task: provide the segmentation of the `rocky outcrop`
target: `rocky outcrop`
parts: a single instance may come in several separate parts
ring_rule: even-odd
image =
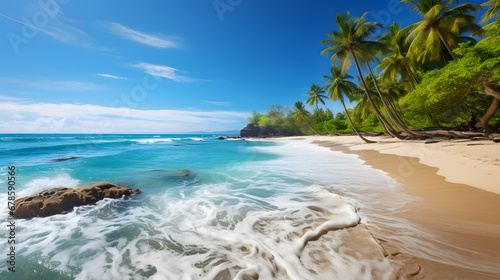
[[[262,127],[258,125],[254,124],[249,124],[244,128],[240,131],[240,133],[241,137],[248,138],[263,138],[267,137],[284,136],[295,136],[294,134],[281,132],[277,129],[273,127]]]
[[[106,182],[96,184],[77,188],[56,188],[48,190],[26,197],[15,200],[14,205],[14,210],[11,211],[11,215],[15,218],[45,217],[53,215],[68,213],[76,206],[93,204],[105,198],[118,198],[142,192],[138,189],[133,190],[131,189],[117,186]]]

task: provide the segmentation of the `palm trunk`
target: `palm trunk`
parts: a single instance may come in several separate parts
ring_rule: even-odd
[[[452,57],[455,62],[457,62],[457,59],[455,55],[451,49],[448,43],[445,39],[438,27],[436,27],[438,26],[434,27],[439,36],[441,40]]]
[[[328,134],[331,134],[327,128],[322,116],[321,111],[320,111],[318,106],[316,102],[316,104],[317,110],[321,120],[325,129]]]
[[[490,95],[496,98],[500,99],[500,92],[496,91],[492,85],[489,83],[492,81],[483,80],[482,83],[485,89],[484,93],[488,95]]]
[[[404,62],[405,67],[407,70],[410,76],[410,81],[412,86],[415,91],[416,87],[417,81],[410,68],[407,64],[406,61],[406,56]]]
[[[316,135],[320,135],[309,123],[305,118],[306,117],[302,117],[303,119],[310,128]]]
[[[343,106],[346,114],[351,125],[353,129],[360,138],[366,143],[375,143],[377,142],[369,140],[365,138],[364,138],[357,129],[352,121],[348,111],[342,98],[340,99]]]
[[[481,128],[486,132],[490,132],[493,130],[492,129],[488,122],[494,115],[500,106],[500,99],[496,98],[494,98],[489,108],[486,113],[479,121],[474,127]]]
[[[378,119],[385,132],[391,136],[395,137],[399,139],[403,139],[400,135],[393,131],[389,128],[390,126],[378,109],[370,95],[366,84],[363,78],[359,65],[357,58],[354,52],[350,52],[353,57],[358,73],[368,99],[373,108]]]
[[[404,116],[401,111],[402,110],[398,110],[394,104],[390,99],[388,99],[388,103],[393,111],[395,115],[395,116],[401,123],[407,127],[408,125],[404,118]]]
[[[413,137],[420,136],[426,136],[428,135],[424,134],[413,132],[408,129],[397,120],[394,116],[392,112],[382,95],[375,77],[369,64],[370,63],[366,63],[368,67],[371,76],[374,82],[375,87],[379,95],[384,106],[388,113],[389,117],[399,130],[406,132],[408,135]]]

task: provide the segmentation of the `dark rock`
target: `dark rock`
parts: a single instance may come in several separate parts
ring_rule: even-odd
[[[221,136],[220,135],[219,140],[234,139],[245,140],[240,136]]]
[[[274,127],[262,127],[258,125],[254,124],[248,124],[247,126],[240,131],[240,136],[244,138],[263,138],[268,137],[289,136],[297,136],[296,134],[283,132],[280,131]]]
[[[14,205],[14,209],[10,214],[15,218],[45,217],[58,214],[70,212],[75,206],[93,204],[105,198],[119,198],[142,192],[138,189],[133,190],[128,188],[121,187],[105,182],[96,184],[77,188],[56,188],[48,190],[26,197],[15,200]]]
[[[60,161],[65,161],[75,159],[81,158],[79,157],[69,157],[69,158],[53,159],[51,161],[59,162]]]

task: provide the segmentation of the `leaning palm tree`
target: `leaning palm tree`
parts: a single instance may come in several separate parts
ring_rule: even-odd
[[[392,130],[391,126],[374,103],[372,98],[369,93],[361,72],[360,65],[358,58],[364,63],[367,54],[372,54],[374,50],[378,50],[382,46],[380,42],[370,40],[370,36],[381,26],[379,23],[366,22],[365,17],[366,13],[359,18],[352,17],[348,11],[345,15],[337,14],[335,18],[338,29],[326,34],[330,38],[319,42],[323,45],[328,47],[321,52],[321,54],[329,53],[333,53],[331,60],[340,62],[340,68],[345,70],[345,65],[349,64],[351,58],[353,59],[359,75],[360,80],[367,96],[381,125],[384,129],[386,133],[394,137],[400,137],[397,133]]]
[[[453,8],[450,6],[458,0],[402,0],[401,2],[406,3],[410,8],[421,16],[423,20],[407,27],[412,30],[408,38],[408,42],[412,40],[409,50],[409,55],[416,58],[420,61],[431,60],[439,60],[443,58],[442,45],[444,45],[450,56],[457,62],[457,58],[453,51],[463,39],[462,34],[478,32],[481,28],[474,22],[474,13],[482,8],[478,5],[467,3],[461,4]]]
[[[323,94],[325,93],[324,89],[318,85],[314,84],[312,84],[310,88],[310,91],[306,93],[307,97],[308,95],[309,97],[306,102],[309,106],[316,106],[317,111],[325,129],[328,134],[331,134],[326,125],[322,116],[322,112],[319,109],[318,103],[325,105],[324,99],[328,98],[327,97],[327,96]]]
[[[400,130],[405,132],[409,137],[418,137],[416,136],[425,137],[431,137],[428,134],[419,132],[413,131],[409,129],[404,125],[398,119],[394,114],[385,99],[383,93],[382,93],[378,84],[378,81],[373,72],[369,63],[367,62],[367,66],[369,70],[370,75],[373,81],[375,88],[390,119],[396,126]]]
[[[368,90],[368,96],[370,96],[377,108],[380,107],[385,107],[380,97],[381,95],[378,95],[375,85],[375,81],[370,74],[369,74],[364,77],[364,83]],[[357,96],[356,100],[359,100],[356,109],[360,109],[365,112],[369,111],[374,112],[374,110],[367,110],[367,106],[366,101],[369,99],[364,96],[363,98],[359,99],[359,97],[364,91],[364,87],[361,85],[357,87],[356,91],[353,92],[353,96]],[[378,121],[379,123],[386,133],[395,137],[399,139],[406,139],[401,136],[393,130],[392,126],[386,124],[386,123]],[[364,104],[358,107],[359,103],[364,103]],[[388,97],[384,94],[381,94],[385,98]],[[381,111],[382,115],[385,112]]]
[[[296,101],[292,109],[292,114],[294,117],[296,122],[297,121],[304,121],[315,134],[319,135],[319,133],[311,126],[307,120],[307,117],[308,113],[302,101]]]
[[[340,100],[344,108],[344,110],[353,129],[362,140],[367,143],[377,143],[374,141],[369,140],[362,136],[355,126],[353,122],[345,105],[344,97],[351,99],[351,93],[356,90],[356,84],[352,81],[354,77],[350,75],[345,71],[342,71],[338,66],[334,64],[330,70],[330,76],[323,75],[323,79],[327,79],[325,86],[328,92],[330,99],[334,102]]]

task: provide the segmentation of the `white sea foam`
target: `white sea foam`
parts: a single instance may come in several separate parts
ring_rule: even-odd
[[[202,138],[190,137],[189,139],[193,140],[194,141],[206,141]]]
[[[173,139],[171,138],[156,138],[152,139],[139,139],[133,140],[140,144],[148,144],[165,143],[169,143],[173,142]]]
[[[22,191],[18,192],[18,197],[23,197],[31,195],[48,189],[64,187],[69,188],[76,188],[80,182],[79,180],[72,178],[67,172],[52,178],[47,177],[35,179],[26,184]]]

